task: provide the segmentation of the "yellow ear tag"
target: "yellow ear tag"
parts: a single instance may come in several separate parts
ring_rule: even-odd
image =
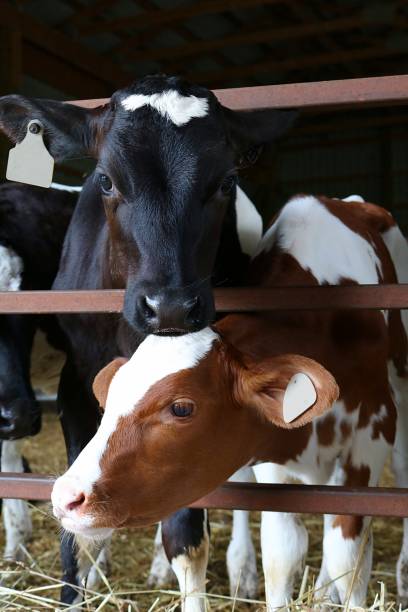
[[[312,381],[305,373],[296,373],[290,380],[284,394],[283,403],[283,418],[286,423],[289,423],[296,419],[315,403],[317,399],[317,394]]]
[[[48,151],[44,143],[43,138],[44,127],[39,120],[33,120],[28,123],[26,136],[21,142],[16,144],[9,152],[8,162],[6,176],[7,180],[43,187],[49,188],[53,179],[54,160]]]

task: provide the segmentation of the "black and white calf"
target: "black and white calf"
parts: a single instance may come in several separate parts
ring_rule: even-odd
[[[76,191],[57,184],[56,189],[47,190],[14,183],[0,184],[0,291],[17,291],[21,289],[49,289],[57,272],[63,239],[77,199]],[[30,315],[0,315],[0,426],[1,470],[9,472],[24,472],[24,465],[21,449],[21,438],[37,434],[41,426],[41,413],[30,382],[30,359],[34,335],[37,328],[41,327],[53,342],[60,342],[56,321],[54,317],[41,318]],[[31,534],[31,521],[27,503],[22,500],[5,499],[3,503],[3,518],[6,536],[5,559],[18,560],[24,555],[22,546]]]
[[[63,315],[59,319],[69,341],[68,355],[61,379],[59,394],[59,410],[71,463],[96,432],[100,413],[90,388],[97,372],[117,355],[131,356],[146,334],[180,334],[204,328],[214,317],[213,284],[239,285],[249,259],[242,251],[236,229],[235,197],[238,171],[256,159],[258,148],[282,135],[293,122],[296,113],[275,111],[234,112],[222,106],[208,89],[190,84],[177,77],[150,76],[114,93],[109,103],[96,109],[86,109],[55,101],[9,96],[0,99],[0,127],[12,141],[22,141],[30,120],[37,119],[43,124],[46,146],[57,161],[75,155],[92,155],[97,161],[96,171],[86,181],[66,237],[60,268],[54,285],[55,289],[125,288],[124,317],[113,315]],[[166,553],[174,565],[174,558],[191,573],[200,575],[200,587],[204,588],[203,569],[206,565],[208,552],[205,515],[201,510],[186,510],[163,522],[162,532]],[[76,560],[74,541],[66,539],[63,549],[64,581],[78,586],[81,573]],[[66,587],[62,593],[63,601],[70,603],[77,598],[78,588]],[[180,585],[184,591],[186,581],[182,579]]]

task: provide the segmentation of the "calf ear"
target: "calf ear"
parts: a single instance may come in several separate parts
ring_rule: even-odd
[[[121,357],[115,359],[103,368],[96,376],[93,383],[93,392],[101,408],[105,409],[106,401],[110,385],[113,378],[117,371],[128,361],[126,358]]]
[[[243,369],[240,373],[240,385],[238,385],[241,403],[255,408],[262,417],[279,427],[290,429],[304,425],[329,410],[338,397],[339,389],[333,376],[322,366],[314,360],[298,355],[283,355],[265,361],[256,369]]]
[[[223,107],[224,114],[232,142],[237,152],[237,163],[239,167],[243,167],[253,164],[256,160],[261,150],[263,145],[274,141],[291,128],[299,114],[298,111],[292,110],[286,111],[269,109],[254,111],[233,111]]]
[[[97,137],[105,115],[108,111],[109,105],[93,109],[87,109],[70,104],[53,100],[31,99],[18,95],[9,95],[0,98],[0,128],[13,143],[21,142],[26,135],[28,123],[35,119],[41,122],[44,128],[44,139],[46,147],[55,160],[59,161],[73,156],[86,155],[96,156],[98,146]]]

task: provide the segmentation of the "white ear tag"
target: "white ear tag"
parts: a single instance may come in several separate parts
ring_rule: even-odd
[[[26,136],[23,141],[15,145],[9,152],[8,162],[6,176],[8,180],[47,188],[51,185],[53,174],[54,164],[54,160],[45,146],[43,139],[43,125],[37,120],[33,120],[28,123]]]
[[[310,378],[305,373],[296,373],[290,380],[284,394],[283,403],[283,418],[286,423],[290,423],[297,418],[315,403],[317,398],[317,394],[314,386]]]

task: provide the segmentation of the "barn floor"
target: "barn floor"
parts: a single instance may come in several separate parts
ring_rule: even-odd
[[[3,564],[0,568],[3,572],[3,587],[15,588],[16,592],[7,592],[0,586],[0,609],[14,610],[21,609],[29,610],[54,609],[59,595],[60,584],[51,580],[60,576],[58,532],[58,525],[50,515],[49,504],[38,504],[32,510],[34,535],[27,548],[27,559],[24,567],[19,565],[11,567],[13,572],[5,577],[4,570],[9,567]],[[112,566],[108,585],[101,585],[100,592],[109,594],[109,587],[116,593],[133,591],[133,595],[125,595],[116,602],[111,598],[104,604],[103,597],[83,608],[88,610],[105,609],[150,611],[173,610],[178,600],[177,595],[160,592],[142,592],[147,590],[146,584],[151,558],[155,528],[136,531],[125,530],[115,534],[112,547]],[[401,521],[396,519],[374,519],[374,561],[368,601],[371,606],[383,583],[386,589],[385,606],[375,606],[376,610],[397,610],[398,606],[390,607],[396,598],[394,568],[399,553],[402,531]],[[229,595],[225,561],[225,554],[229,539],[231,521],[229,512],[213,511],[211,515],[212,539],[207,589],[212,596],[208,599],[209,610],[262,610],[263,588],[259,594],[260,602],[247,604],[216,597]],[[27,440],[24,445],[24,452],[34,472],[58,474],[64,470],[65,464],[64,444],[58,420],[55,414],[45,413],[43,423],[43,429],[37,437]],[[322,521],[320,517],[308,517],[305,521],[309,531],[310,545],[307,563],[309,567],[308,584],[312,585],[317,574],[321,558]],[[52,391],[56,378],[56,361],[39,343],[35,377],[41,378],[42,372],[47,372],[47,382],[47,391]],[[252,513],[251,523],[258,553],[258,570],[261,571],[259,552],[259,513]],[[388,468],[381,483],[386,486],[392,486],[392,476]],[[30,588],[48,585],[49,589],[33,592]],[[4,543],[4,533],[1,525],[0,536],[0,548]],[[300,606],[296,610],[307,610],[310,606]],[[39,597],[38,604],[32,600],[32,596]],[[175,585],[169,583],[168,588],[175,590]],[[46,597],[49,601],[40,601]]]

